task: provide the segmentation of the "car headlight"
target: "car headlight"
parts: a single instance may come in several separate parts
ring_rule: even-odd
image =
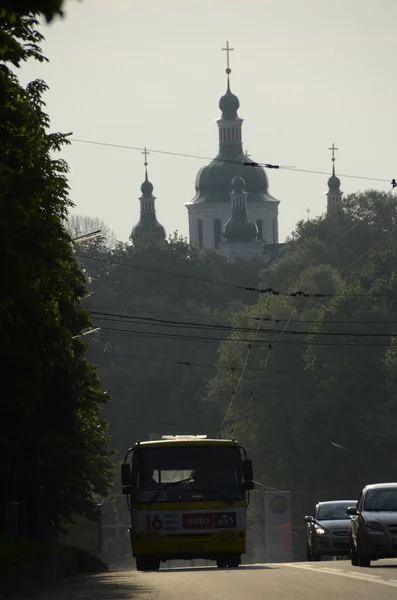
[[[324,528],[317,526],[315,529],[315,533],[318,535],[323,535],[327,533],[327,532]]]
[[[376,531],[382,531],[382,526],[380,522],[376,521],[367,521],[365,524],[365,528],[369,530]]]

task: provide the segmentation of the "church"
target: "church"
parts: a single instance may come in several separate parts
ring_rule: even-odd
[[[190,244],[197,248],[207,248],[217,250],[225,255],[229,261],[257,257],[267,264],[277,258],[286,244],[279,244],[278,223],[278,207],[280,201],[270,194],[268,177],[263,167],[251,159],[243,150],[242,119],[237,113],[240,106],[238,97],[231,91],[230,77],[229,54],[232,50],[227,41],[225,50],[227,54],[226,83],[226,92],[219,100],[220,116],[217,121],[219,140],[218,153],[211,162],[200,169],[196,177],[195,188],[196,192],[192,200],[185,204],[188,214]],[[131,240],[144,233],[154,235],[159,239],[165,239],[167,233],[157,220],[152,184],[148,181],[147,166],[147,152],[145,148],[145,180],[141,187],[141,219],[131,232]],[[327,203],[327,211],[341,204],[340,180],[335,176],[334,157],[335,145],[332,149],[333,172],[328,182]]]

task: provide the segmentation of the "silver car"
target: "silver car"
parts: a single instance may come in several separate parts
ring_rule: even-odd
[[[353,503],[347,512],[351,517],[350,529],[351,561],[353,566],[369,567],[372,560],[397,557],[397,482],[367,485],[361,493],[358,502]]]

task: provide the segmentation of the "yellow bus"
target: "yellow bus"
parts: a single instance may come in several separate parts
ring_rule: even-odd
[[[237,567],[241,564],[241,555],[246,552],[246,511],[249,500],[249,491],[254,488],[252,463],[243,446],[234,440],[207,439],[206,435],[194,436],[163,436],[161,440],[138,442],[127,452],[122,469],[123,494],[127,495],[128,506],[131,516],[130,536],[132,553],[135,558],[137,569],[141,571],[159,570],[161,561],[203,559],[216,561],[218,568]]]

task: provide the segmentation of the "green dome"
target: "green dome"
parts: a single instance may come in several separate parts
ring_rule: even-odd
[[[330,191],[333,192],[339,192],[340,190],[340,185],[341,183],[339,178],[334,174],[328,179],[328,186]]]
[[[160,240],[164,240],[166,237],[166,233],[164,227],[158,222],[155,213],[142,213],[139,221],[134,227],[131,234],[131,238],[144,234],[148,235],[149,234]]]
[[[222,149],[214,160],[210,163],[201,168],[197,175],[195,184],[196,194],[192,201],[194,203],[230,203],[230,182],[236,174],[244,179],[247,196],[247,203],[254,202],[263,202],[271,200],[276,201],[269,194],[268,186],[269,187],[267,175],[262,167],[258,166],[246,166],[238,163],[244,163],[253,164],[253,161],[247,158],[243,151],[236,148],[234,153],[232,147],[225,151]]]
[[[219,107],[222,112],[222,119],[229,120],[234,120],[237,116],[237,111],[240,105],[238,97],[231,92],[228,84],[228,88],[226,94],[220,98],[219,103]]]
[[[248,219],[246,209],[238,209],[234,208],[231,218],[226,222],[224,232],[224,238],[229,242],[254,242],[257,238],[258,232],[256,224]]]
[[[145,234],[148,235],[152,235],[159,240],[164,240],[166,237],[166,233],[164,228],[157,220],[155,208],[155,202],[156,198],[153,195],[153,184],[148,179],[147,171],[145,168],[145,180],[141,186],[142,197],[140,197],[141,209],[140,220],[133,228],[130,237],[132,239],[137,236]]]
[[[226,222],[224,230],[224,238],[229,242],[252,242],[257,239],[258,231],[256,224],[249,220],[247,214],[246,206],[237,206],[233,205],[231,218]],[[246,195],[245,186],[245,181],[241,176],[237,175],[232,180],[232,191],[230,195],[233,202],[233,196],[242,196]]]

